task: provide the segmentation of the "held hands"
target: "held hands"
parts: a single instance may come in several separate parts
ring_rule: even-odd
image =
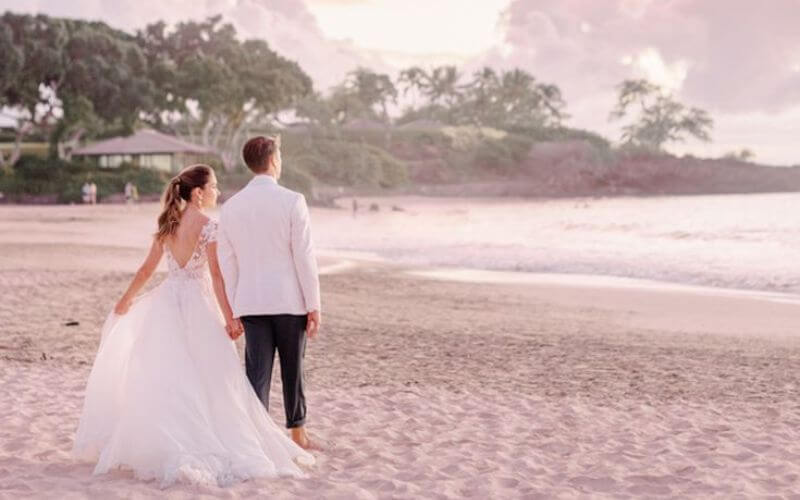
[[[243,325],[240,319],[236,318],[230,318],[226,323],[225,329],[227,334],[232,340],[236,340],[243,334],[244,330]]]
[[[307,329],[306,329],[309,339],[314,339],[318,333],[321,323],[321,314],[317,309],[308,313]]]

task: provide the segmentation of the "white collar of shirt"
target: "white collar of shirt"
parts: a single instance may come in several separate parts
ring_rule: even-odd
[[[259,185],[270,184],[277,185],[277,181],[273,176],[263,174],[259,174],[254,176],[252,180],[247,185]]]

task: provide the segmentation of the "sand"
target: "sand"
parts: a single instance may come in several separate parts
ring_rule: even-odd
[[[800,364],[800,340],[795,333],[800,317],[798,304],[751,295],[671,286],[618,286],[602,280],[484,280],[480,283],[446,278],[426,270],[328,253],[321,255],[324,321],[320,337],[309,345],[307,356],[309,431],[326,446],[307,479],[254,480],[225,488],[176,485],[164,491],[123,471],[93,477],[93,464],[72,459],[69,453],[82,402],[82,393],[99,339],[99,327],[143,255],[153,207],[0,207],[0,497],[73,498],[246,498],[541,498],[766,497],[770,495],[800,498],[800,403],[796,378]],[[272,416],[283,423],[279,390],[273,390]]]

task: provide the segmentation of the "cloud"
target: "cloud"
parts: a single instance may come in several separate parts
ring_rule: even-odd
[[[380,56],[361,50],[349,41],[329,40],[320,29],[315,18],[302,2],[289,0],[237,0],[235,6],[224,12],[225,17],[233,23],[244,37],[265,38],[274,49],[285,56],[298,61],[303,69],[313,78],[317,90],[324,90],[342,81],[346,73],[359,66],[370,67],[380,71],[390,68]]]
[[[537,74],[570,87],[575,95],[590,94],[600,88],[607,88],[626,78],[645,76],[674,88],[686,98],[718,111],[777,111],[800,100],[800,73],[791,69],[800,63],[800,33],[796,23],[800,15],[800,2],[796,0],[773,0],[756,5],[748,0],[663,0],[611,0],[601,1],[563,0],[545,0],[534,2],[514,0],[504,15],[506,55],[504,64],[535,68]]]
[[[466,8],[463,0],[405,0],[401,3],[389,1],[370,0],[348,7],[336,2],[313,0],[307,0],[310,9],[325,34],[332,38],[352,40],[358,47],[387,52],[390,57],[397,53],[421,55],[431,52],[473,56],[485,50],[498,41],[494,20],[510,0],[483,0],[471,3]]]
[[[686,79],[689,65],[687,61],[682,59],[669,63],[665,61],[659,50],[653,47],[646,47],[638,52],[635,56],[625,55],[621,61],[623,65],[632,67],[637,74],[636,76],[643,78],[660,86],[670,92],[676,92],[681,89]]]
[[[718,122],[713,139],[723,145],[740,139],[740,147],[756,148],[769,132],[755,131],[750,141],[741,133],[743,124],[762,128],[782,137],[778,127],[787,125],[800,103],[800,33],[796,23],[800,16],[800,0],[772,0],[756,4],[747,0],[546,0],[513,0],[502,16],[503,42],[469,64],[470,69],[485,64],[504,67],[520,67],[529,71],[540,80],[557,84],[563,89],[573,117],[572,125],[594,129],[615,138],[618,129],[605,120],[616,99],[615,86],[624,79],[645,77],[675,91],[683,102],[709,110]],[[798,154],[767,139],[760,158],[781,163],[797,162]],[[699,150],[710,147],[695,145]]]

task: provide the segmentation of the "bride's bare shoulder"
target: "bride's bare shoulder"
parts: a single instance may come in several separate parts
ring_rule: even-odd
[[[197,211],[192,212],[194,213],[186,213],[181,219],[181,224],[184,224],[187,229],[192,228],[190,231],[193,229],[201,228],[207,224],[209,220],[212,220],[207,216]]]

